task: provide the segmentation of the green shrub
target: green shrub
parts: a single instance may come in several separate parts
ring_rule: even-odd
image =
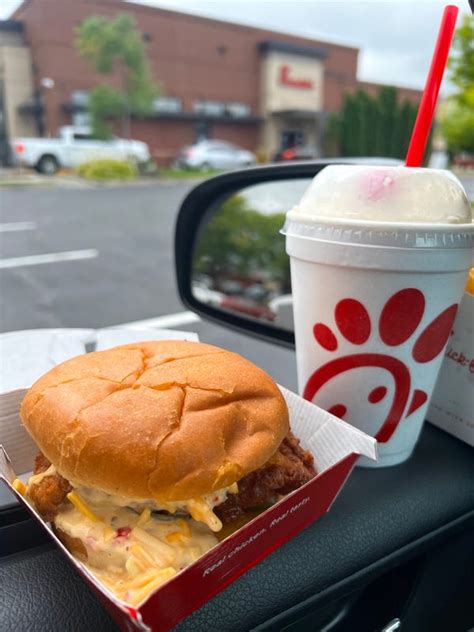
[[[76,169],[76,174],[86,179],[102,181],[105,180],[130,180],[135,178],[138,173],[137,167],[133,164],[127,161],[110,159],[100,159],[86,162],[80,165]]]

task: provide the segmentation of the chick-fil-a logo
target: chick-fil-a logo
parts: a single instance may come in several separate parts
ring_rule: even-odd
[[[457,350],[452,347],[449,347],[446,352],[445,357],[451,361],[467,369],[470,373],[474,373],[474,358],[470,359],[465,354],[462,350]]]
[[[314,85],[312,81],[308,79],[297,78],[291,75],[291,70],[290,66],[286,65],[282,65],[279,69],[279,83],[285,86],[294,88],[310,90],[313,89]]]
[[[449,338],[457,310],[457,304],[450,304],[420,331],[419,327],[425,311],[425,296],[418,288],[404,288],[388,298],[380,314],[369,316],[369,310],[361,301],[348,297],[341,300],[335,305],[334,317],[337,327],[336,332],[323,322],[316,322],[312,328],[316,343],[328,352],[337,352],[340,342],[336,334],[355,347],[365,346],[364,353],[351,353],[337,357],[320,366],[310,375],[303,392],[304,398],[317,404],[319,395],[334,378],[349,371],[370,367],[379,369],[377,379],[385,373],[393,377],[395,385],[391,406],[383,423],[375,436],[380,443],[389,440],[402,420],[410,416],[428,401],[428,394],[420,388],[413,388],[412,377],[408,366],[392,354],[391,350],[406,344],[410,345],[413,361],[418,364],[430,363],[441,354]],[[367,396],[368,404],[377,404],[389,394],[386,385],[374,383]],[[344,418],[350,412],[344,402],[337,399],[326,409],[337,417]],[[376,325],[375,330],[388,350],[384,353],[370,352],[370,341],[374,333],[374,319]],[[335,391],[333,396],[347,396],[346,392]]]

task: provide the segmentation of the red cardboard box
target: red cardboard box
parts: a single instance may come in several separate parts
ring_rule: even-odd
[[[304,447],[312,452],[318,474],[313,480],[289,495],[217,545],[158,589],[136,608],[118,600],[94,578],[84,565],[74,558],[25,499],[14,491],[11,484],[15,477],[28,478],[37,448],[22,426],[18,414],[19,406],[26,390],[18,389],[0,394],[0,451],[0,477],[3,481],[47,532],[78,572],[89,584],[123,630],[137,630],[163,632],[171,628],[250,568],[322,515],[329,509],[351,471],[359,454],[376,459],[376,440],[281,387],[290,411],[290,425]],[[124,342],[123,334],[119,342],[111,340],[109,346]],[[155,338],[166,337],[155,332]]]

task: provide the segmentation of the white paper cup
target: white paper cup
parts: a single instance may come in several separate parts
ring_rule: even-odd
[[[472,264],[473,225],[405,224],[320,219],[306,222],[294,218],[290,211],[284,229],[287,251],[290,256],[299,390],[304,397],[379,440],[379,459],[377,463],[362,458],[358,464],[374,467],[394,465],[402,462],[410,456],[418,439],[465,283],[467,272]]]

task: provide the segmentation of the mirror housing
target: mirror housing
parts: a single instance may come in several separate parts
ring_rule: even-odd
[[[231,312],[220,310],[213,306],[198,301],[192,291],[192,273],[193,255],[200,229],[218,203],[233,194],[246,187],[265,182],[305,178],[311,178],[326,165],[328,161],[316,161],[308,163],[298,163],[256,167],[222,174],[207,180],[196,186],[187,196],[180,207],[175,230],[175,265],[179,295],[186,307],[205,318],[222,325],[290,348],[294,348],[294,334],[289,331],[276,328],[270,324],[247,318]]]
[[[279,328],[269,322],[252,318],[227,310],[222,310],[197,299],[192,290],[193,256],[198,239],[203,228],[222,202],[243,189],[258,184],[282,181],[299,180],[303,178],[311,179],[325,167],[331,164],[402,164],[398,160],[379,158],[361,158],[357,159],[342,159],[295,162],[256,167],[225,173],[209,179],[196,186],[185,198],[179,211],[175,231],[175,265],[179,295],[185,306],[202,317],[216,323],[264,340],[293,349],[295,345],[294,333],[287,329]]]

